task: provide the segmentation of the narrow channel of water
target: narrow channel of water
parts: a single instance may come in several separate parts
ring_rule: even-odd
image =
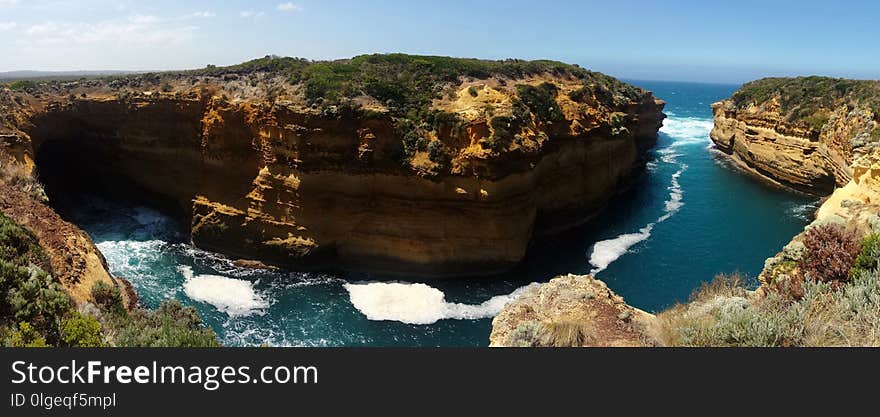
[[[145,303],[154,308],[164,299],[175,298],[198,309],[207,324],[215,329],[225,344],[238,346],[263,344],[291,346],[486,346],[492,318],[519,289],[534,282],[544,282],[561,273],[594,273],[631,304],[652,312],[686,299],[692,290],[718,273],[740,271],[754,278],[765,260],[804,227],[816,206],[816,200],[772,188],[736,171],[710,149],[709,132],[712,126],[711,103],[729,96],[737,86],[633,81],[667,100],[667,119],[645,176],[632,190],[614,200],[610,208],[591,225],[548,241],[538,242],[520,267],[498,277],[449,279],[424,282],[366,283],[345,275],[256,271],[237,267],[226,258],[197,249],[186,243],[171,219],[149,208],[130,206],[82,195],[76,197],[75,210],[65,214],[91,234],[116,275],[129,279]]]

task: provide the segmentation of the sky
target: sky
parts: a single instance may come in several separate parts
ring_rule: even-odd
[[[609,0],[603,1],[467,0],[423,1],[263,0],[249,1],[173,0],[0,0],[0,70],[156,70],[201,68],[208,64],[229,65],[270,54],[318,59],[339,59],[366,53],[399,52],[494,59],[512,58],[560,60],[627,79],[738,83],[765,76],[814,75],[880,79],[880,2],[868,1],[687,1]]]

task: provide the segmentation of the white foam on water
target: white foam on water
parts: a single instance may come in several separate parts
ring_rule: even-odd
[[[623,234],[614,238],[601,241],[594,244],[592,248],[589,263],[595,267],[591,270],[591,274],[596,274],[604,270],[613,262],[629,251],[632,246],[649,238],[655,223],[651,223],[634,233]]]
[[[819,200],[815,201],[802,204],[794,204],[789,207],[786,211],[789,215],[798,219],[805,221],[811,221],[815,218],[815,214],[818,209],[820,201]]]
[[[680,147],[695,144],[704,144],[710,141],[709,134],[714,126],[714,121],[711,119],[688,117],[680,118],[671,117],[664,120],[663,125],[659,131],[675,139],[669,147]]]
[[[669,187],[669,197],[664,203],[664,214],[654,222],[650,223],[635,233],[622,234],[614,238],[596,242],[589,253],[589,261],[593,268],[590,273],[596,274],[606,269],[612,263],[628,252],[633,246],[650,238],[652,230],[656,225],[669,219],[684,206],[683,197],[683,190],[678,179],[687,168],[686,164],[680,164],[680,169],[672,175],[671,183]]]
[[[669,219],[683,207],[683,190],[680,184],[679,180],[683,172],[687,169],[687,165],[677,162],[676,158],[680,156],[679,149],[690,145],[710,143],[709,134],[714,126],[713,119],[686,117],[678,118],[668,117],[659,131],[673,138],[673,142],[668,146],[658,150],[659,158],[663,163],[672,164],[678,164],[679,168],[672,176],[669,189],[669,197],[664,203],[664,213],[654,222],[650,223],[634,233],[622,234],[614,238],[601,241],[594,244],[589,254],[589,261],[593,268],[590,273],[596,274],[604,270],[612,263],[631,250],[633,246],[650,238],[652,230],[656,225]],[[675,113],[666,113],[671,116]],[[656,166],[650,170],[656,170]]]
[[[431,324],[444,319],[473,320],[493,317],[499,313],[507,303],[511,302],[529,288],[539,284],[532,284],[518,289],[509,294],[496,296],[480,304],[447,303],[444,293],[440,290],[421,283],[368,283],[358,284],[348,283],[343,286],[348,292],[353,305],[370,320],[379,321],[387,320],[420,325]]]
[[[195,275],[191,267],[187,266],[179,266],[179,270],[185,279],[183,286],[185,295],[194,300],[211,304],[220,311],[225,313],[231,317],[246,316],[259,313],[270,305],[253,289],[253,284],[249,281],[216,275]]]

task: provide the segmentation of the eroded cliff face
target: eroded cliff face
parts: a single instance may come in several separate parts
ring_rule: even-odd
[[[780,115],[778,103],[772,101],[764,106],[751,106],[743,110],[737,110],[730,101],[712,104],[716,124],[710,136],[719,149],[731,155],[732,159],[748,170],[772,182],[812,194],[826,195],[832,192],[836,186],[842,186],[850,180],[853,174],[850,165],[854,157],[867,151],[866,144],[853,139],[873,129],[873,115],[869,112],[854,111],[844,106],[835,110],[826,125],[819,129],[790,124]]]
[[[363,112],[342,108],[318,109],[295,100],[270,100],[259,95],[235,96],[222,81],[179,80],[165,92],[74,86],[49,94],[17,94],[11,119],[13,133],[6,136],[6,152],[30,168],[44,159],[65,166],[67,181],[103,183],[105,188],[120,189],[118,180],[174,206],[189,223],[193,244],[233,256],[301,269],[332,267],[394,274],[439,275],[484,274],[505,270],[522,259],[533,236],[564,230],[589,220],[634,178],[643,164],[642,152],[651,145],[662,122],[663,103],[643,91],[636,100],[611,99],[588,91],[571,99],[569,93],[584,87],[579,80],[547,74],[519,80],[465,80],[431,106],[456,117],[452,122],[437,122],[407,155],[399,125],[380,103],[365,102]],[[515,84],[536,86],[552,82],[560,117],[523,123],[496,118],[515,112]]]

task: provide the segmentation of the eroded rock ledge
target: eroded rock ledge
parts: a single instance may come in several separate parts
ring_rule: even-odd
[[[4,91],[5,149],[30,169],[46,155],[60,155],[69,172],[89,173],[82,180],[124,179],[133,188],[170,201],[189,219],[192,241],[200,247],[234,256],[302,269],[331,267],[392,274],[439,275],[484,274],[505,270],[521,260],[533,236],[561,231],[589,220],[640,172],[643,151],[652,145],[663,118],[663,103],[647,92],[595,73],[556,63],[483,63],[487,70],[443,82],[425,108],[409,109],[431,115],[417,124],[402,115],[398,98],[385,100],[355,91],[342,101],[311,99],[313,78],[303,80],[311,63],[283,61],[294,76],[258,65],[198,72],[48,84],[26,91]],[[360,65],[354,72],[411,58],[378,56],[335,65]],[[420,68],[437,58],[415,57]]]

